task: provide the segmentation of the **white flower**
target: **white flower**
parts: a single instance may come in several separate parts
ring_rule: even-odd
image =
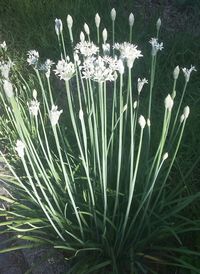
[[[106,29],[105,27],[102,33],[103,43],[105,44],[107,40],[108,34]]]
[[[69,14],[67,17],[67,24],[69,29],[71,29],[73,25],[73,20],[71,16]]]
[[[90,79],[94,81],[101,82],[108,81],[112,81],[116,80],[117,76],[116,74],[116,70],[118,70],[118,66],[117,59],[112,58],[108,56],[101,57],[101,56],[96,57],[92,56],[85,59],[82,66],[81,67],[83,78]]]
[[[125,59],[127,60],[127,64],[129,68],[132,68],[134,61],[139,58],[143,56],[141,53],[141,51],[137,49],[137,46],[127,42],[125,42],[120,44],[116,42],[113,48],[119,50],[121,55],[119,56],[123,59]]]
[[[93,42],[81,41],[83,42],[78,43],[75,48],[76,51],[80,52],[80,54],[84,55],[86,57],[94,55],[97,53],[98,53],[99,49]]]
[[[54,105],[53,105],[51,110],[50,113],[49,117],[51,122],[52,126],[55,126],[58,122],[60,116],[63,111],[63,110],[58,111],[57,109],[58,107]]]
[[[129,18],[129,26],[132,27],[134,23],[134,17],[133,13],[130,13]]]
[[[13,89],[13,87],[10,81],[6,80],[4,80],[3,83],[3,87],[7,97],[10,98],[13,96],[14,96]]]
[[[170,112],[172,110],[173,104],[174,103],[172,98],[170,94],[169,93],[165,99],[164,104],[165,102],[165,108],[169,110]]]
[[[179,66],[176,66],[173,73],[174,80],[177,80],[180,72],[180,70]]]
[[[20,140],[17,140],[15,149],[17,152],[19,157],[22,158],[24,157],[24,151],[25,147],[24,143]]]
[[[34,100],[33,100],[29,103],[28,104],[29,110],[31,114],[32,115],[36,117],[38,114],[40,102],[39,103],[36,99]]]
[[[111,11],[111,15],[110,13],[111,17],[111,20],[114,21],[115,21],[116,17],[116,10],[113,8]]]
[[[35,50],[30,50],[29,52],[28,50],[27,56],[28,54],[27,62],[30,64],[28,65],[32,65],[36,66],[39,58],[39,53]]]
[[[97,28],[99,28],[101,19],[98,13],[95,15],[95,23]]]
[[[49,59],[47,59],[44,64],[40,65],[39,70],[45,71],[47,79],[48,78],[50,77],[50,72],[51,66],[55,63]]]
[[[3,78],[7,79],[9,78],[9,74],[10,70],[13,65],[14,64],[10,61],[6,62],[0,62],[0,68],[1,74]]]
[[[158,39],[156,38],[150,38],[152,39],[148,42],[152,45],[152,56],[155,56],[159,50],[161,51],[164,47],[163,46],[163,42],[159,43],[158,44]]]
[[[90,31],[89,27],[85,22],[84,27],[85,33],[89,36],[90,35]]]
[[[140,93],[141,92],[144,85],[145,84],[149,83],[147,82],[149,81],[145,78],[142,79],[138,78],[137,88],[138,92],[139,95]]]
[[[61,19],[57,19],[56,17],[55,22],[55,30],[58,37],[63,30],[63,25]]]
[[[0,46],[5,52],[7,50],[7,46],[5,40],[4,42],[0,44]]]
[[[185,81],[188,82],[190,78],[191,73],[192,71],[196,71],[195,67],[191,65],[191,68],[190,69],[184,68],[182,68],[183,74],[184,72]]]
[[[145,116],[140,115],[139,119],[138,120],[139,126],[140,124],[141,129],[145,129],[144,128],[146,124],[146,121],[144,117]]]
[[[110,44],[108,43],[104,44],[102,44],[102,47],[104,55],[109,55],[110,53]]]
[[[56,66],[56,69],[54,70],[56,75],[57,75],[60,77],[61,81],[62,79],[66,81],[70,80],[73,76],[75,72],[75,67],[73,63],[71,62],[70,61],[69,57],[67,57],[67,60],[61,59],[63,60],[59,60]]]

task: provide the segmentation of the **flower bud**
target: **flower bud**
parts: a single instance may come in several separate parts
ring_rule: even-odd
[[[140,116],[138,120],[139,126],[140,124],[141,129],[145,129],[144,128],[146,124],[146,121],[144,117],[141,115]]]
[[[137,101],[134,101],[133,106],[134,109],[136,109],[138,104]]]
[[[180,123],[182,123],[185,119],[185,117],[183,113],[180,118]]]
[[[90,31],[89,27],[85,22],[84,27],[85,33],[89,36],[90,35]]]
[[[115,21],[116,17],[116,10],[113,8],[111,11],[111,20],[114,21]]]
[[[97,13],[95,17],[95,23],[97,28],[99,28],[101,19],[98,13]]]
[[[130,13],[129,18],[129,26],[132,27],[134,23],[134,17],[133,13]]]
[[[83,42],[85,41],[85,35],[81,30],[80,37],[80,41]]]
[[[150,127],[151,126],[151,122],[149,118],[147,120],[147,126]]]
[[[71,29],[73,25],[73,20],[70,14],[69,16],[68,14],[67,19],[67,24],[69,29]]]
[[[158,33],[159,32],[161,25],[161,19],[159,18],[156,23],[156,27]]]
[[[169,110],[170,112],[173,106],[173,100],[171,96],[170,95],[169,93],[168,95],[165,99],[164,104],[165,102],[165,108]]]
[[[83,115],[84,117],[83,110],[81,108],[79,111],[79,118],[82,122],[83,120]]]
[[[105,27],[102,33],[103,41],[104,45],[105,44],[107,40],[107,36],[108,36],[106,28]]]
[[[180,72],[180,70],[179,66],[176,66],[173,73],[174,80],[177,80]]]
[[[60,36],[58,35],[62,32],[63,28],[63,25],[61,19],[57,19],[56,17],[55,22],[55,30],[57,35]]]
[[[37,97],[37,93],[36,89],[33,89],[33,97],[36,101]]]
[[[165,161],[168,157],[169,156],[167,152],[165,153],[164,154],[162,158],[163,158],[163,161]]]
[[[189,115],[190,111],[190,110],[189,106],[186,106],[183,111],[183,112],[185,119],[187,119]]]

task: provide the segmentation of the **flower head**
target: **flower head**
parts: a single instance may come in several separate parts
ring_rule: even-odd
[[[41,70],[45,72],[46,73],[46,77],[49,78],[50,76],[50,72],[51,68],[54,63],[54,62],[49,59],[47,59],[44,64],[43,64],[38,68]]]
[[[129,26],[132,27],[134,23],[134,17],[133,13],[130,13],[129,18]]]
[[[169,93],[165,99],[164,104],[165,102],[165,108],[170,111],[172,110],[173,104],[174,103],[172,98],[170,94]]]
[[[71,29],[73,25],[73,20],[70,14],[69,16],[68,14],[67,19],[67,24],[69,29]]]
[[[22,158],[24,157],[24,151],[25,147],[24,143],[20,140],[17,140],[15,149],[17,152],[19,157]]]
[[[111,11],[110,16],[111,14],[111,20],[114,21],[115,21],[116,17],[116,10],[113,8]]]
[[[145,129],[144,128],[146,124],[146,121],[144,117],[145,116],[140,115],[139,119],[138,120],[139,126],[140,124],[141,129]]]
[[[4,50],[5,52],[7,50],[7,46],[5,40],[4,42],[0,44],[0,48]]]
[[[116,74],[117,69],[118,71],[118,66],[117,59],[107,56],[102,57],[100,56],[96,57],[92,56],[85,59],[82,66],[81,67],[83,78],[88,78],[94,81],[101,82],[108,81],[112,81],[116,80],[117,75]]]
[[[128,42],[126,42],[119,44],[120,43],[115,43],[114,48],[115,49],[119,50],[121,58],[126,60],[129,68],[132,68],[134,61],[139,58],[143,56],[141,53],[141,51],[137,49],[137,46],[132,44]]]
[[[152,45],[152,56],[155,56],[159,50],[160,52],[164,47],[163,46],[163,42],[159,43],[158,44],[158,39],[156,38],[150,38],[152,39],[148,42]]]
[[[75,50],[81,54],[86,57],[94,55],[97,53],[98,53],[99,49],[93,42],[81,41],[83,42],[78,43],[75,48]]]
[[[30,50],[30,52],[29,50],[27,54],[28,56],[27,61],[29,64],[30,65],[37,66],[38,61],[39,57],[39,53],[35,50]]]
[[[85,33],[89,36],[90,35],[90,31],[89,27],[85,22],[84,27]]]
[[[63,110],[58,111],[58,109],[57,111],[58,107],[54,105],[53,105],[51,110],[50,113],[49,117],[51,122],[52,126],[55,126],[58,122],[60,116],[63,111]]]
[[[39,103],[36,99],[34,100],[33,100],[29,103],[28,104],[29,110],[31,114],[32,115],[36,117],[37,117],[39,109],[40,101]]]
[[[140,93],[141,92],[144,85],[145,84],[149,83],[147,82],[149,81],[145,78],[142,79],[138,78],[137,88],[138,92],[139,95]]]
[[[192,66],[192,64],[190,69],[184,68],[182,68],[183,74],[184,72],[185,81],[188,82],[190,78],[191,73],[192,71],[196,71],[195,66]]]
[[[60,77],[61,81],[62,79],[66,81],[70,80],[73,76],[75,72],[75,67],[73,63],[69,61],[71,60],[69,58],[68,56],[67,60],[61,59],[63,60],[59,60],[56,66],[56,69],[54,70],[56,75],[57,75]]]

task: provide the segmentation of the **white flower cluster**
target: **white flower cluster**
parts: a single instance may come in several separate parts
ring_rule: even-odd
[[[128,42],[123,42],[125,43],[115,43],[115,45],[113,47],[114,49],[119,50],[120,54],[120,58],[125,59],[129,68],[132,68],[134,61],[139,58],[143,56],[141,53],[141,51],[137,49],[137,46]]]
[[[150,38],[152,39],[148,42],[152,45],[152,56],[154,56],[158,53],[156,52],[163,50],[164,46],[163,48],[163,42],[159,43],[158,44],[158,39],[156,38]]]
[[[28,56],[27,61],[29,65],[37,66],[37,65],[39,58],[39,53],[35,50],[30,50],[30,52],[29,50],[27,54]]]
[[[4,50],[5,52],[7,50],[7,46],[5,40],[4,42],[0,44],[0,48]]]
[[[49,78],[50,76],[50,72],[51,68],[54,63],[54,62],[49,59],[47,59],[44,64],[41,65],[39,69],[43,71],[45,71],[46,77]]]
[[[71,61],[70,63],[70,59],[71,58],[67,57],[67,60],[61,59],[63,60],[59,60],[56,66],[55,73],[55,74],[59,76],[61,80],[65,80],[66,81],[70,80],[73,76],[75,72],[75,66]]]
[[[87,57],[97,54],[99,52],[99,48],[92,42],[82,41],[80,42],[76,45],[75,50],[76,52],[81,54],[85,57]]]
[[[109,81],[113,81],[116,80],[117,76],[116,70],[118,70],[118,62],[116,58],[115,59],[111,57],[107,56],[102,57],[100,56],[96,57],[93,56],[86,58],[81,67],[81,71],[83,76],[83,78],[90,79],[99,82]]]

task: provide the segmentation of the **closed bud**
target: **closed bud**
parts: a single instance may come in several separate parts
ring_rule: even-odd
[[[182,123],[185,119],[185,117],[183,113],[180,118],[180,123]]]
[[[80,37],[80,41],[83,42],[85,41],[85,35],[81,30]]]
[[[138,120],[139,126],[140,124],[141,129],[145,129],[144,128],[146,124],[146,121],[144,117],[145,116],[140,115],[139,119]]]
[[[164,153],[163,157],[163,161],[165,161],[168,157],[169,156],[167,152],[165,153]]]
[[[67,24],[69,29],[71,29],[73,25],[73,20],[71,16],[69,14],[67,17]]]
[[[189,115],[190,111],[190,110],[189,106],[186,106],[183,111],[183,112],[185,119],[187,119]]]
[[[33,89],[33,97],[36,101],[37,97],[37,93],[36,89]]]
[[[170,95],[169,93],[168,95],[165,99],[164,104],[165,102],[165,108],[169,110],[170,112],[173,106],[173,100],[171,96]]]
[[[97,28],[99,28],[101,19],[98,13],[97,13],[95,17],[95,23]]]
[[[116,10],[113,8],[111,11],[111,20],[114,21],[115,21],[116,17]]]
[[[79,111],[79,118],[82,122],[83,120],[83,115],[84,117],[83,110],[81,108]]]
[[[133,13],[130,13],[129,18],[129,26],[132,27],[134,23],[134,17]]]
[[[138,108],[137,107],[137,101],[134,101],[133,106],[134,109]]]
[[[55,22],[55,30],[57,35],[59,36],[63,29],[63,25],[61,19],[57,19],[56,17]]]
[[[85,33],[89,36],[90,35],[90,31],[89,27],[85,22],[84,27]]]
[[[107,36],[108,36],[106,28],[105,27],[102,33],[103,41],[104,45],[105,44],[107,40]]]
[[[156,28],[158,32],[159,32],[161,25],[161,19],[159,18],[156,23]]]
[[[147,120],[147,126],[150,127],[151,126],[151,122],[149,118]]]
[[[177,80],[180,72],[180,70],[179,66],[176,66],[173,73],[174,80]]]

